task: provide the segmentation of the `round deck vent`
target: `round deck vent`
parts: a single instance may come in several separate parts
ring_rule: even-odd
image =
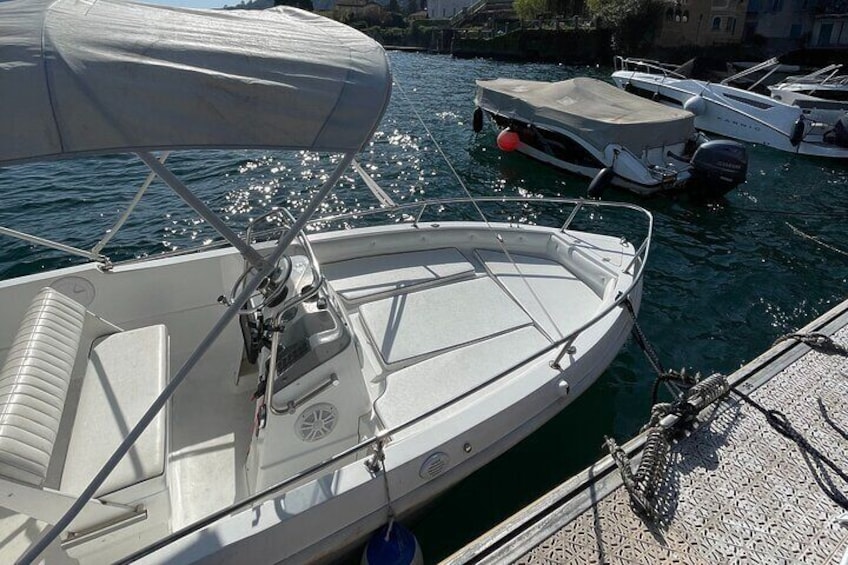
[[[295,424],[295,431],[300,439],[307,442],[312,442],[320,440],[329,435],[335,427],[338,421],[338,411],[336,407],[329,403],[317,403],[304,409],[303,413],[299,416]]]
[[[424,479],[432,479],[443,473],[448,467],[450,463],[450,458],[448,454],[443,452],[435,452],[426,458],[422,464],[419,473],[420,477]]]

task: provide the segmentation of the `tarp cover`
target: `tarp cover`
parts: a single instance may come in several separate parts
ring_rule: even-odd
[[[639,156],[645,148],[663,146],[685,141],[694,131],[694,115],[687,111],[674,109],[628,93],[606,82],[589,78],[577,78],[554,83],[513,79],[477,80],[476,104],[487,111],[534,125],[542,129],[558,129],[572,132],[601,151],[610,143],[618,143]]]
[[[261,10],[195,10],[138,4],[119,0],[0,0],[0,105],[4,116],[0,124],[0,163],[84,153],[101,153],[172,148],[278,148],[344,152],[359,149],[375,130],[390,96],[391,77],[385,52],[376,42],[347,26],[307,12],[289,8]]]

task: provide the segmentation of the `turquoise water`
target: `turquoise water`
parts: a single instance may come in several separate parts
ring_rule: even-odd
[[[651,210],[655,218],[655,238],[645,281],[640,323],[667,368],[730,372],[768,347],[778,337],[801,326],[845,298],[848,254],[848,164],[800,157],[750,146],[749,181],[721,202],[706,204],[682,198],[641,200],[622,192],[609,192],[607,198],[637,202]],[[491,129],[475,137],[470,127],[475,79],[505,77],[556,80],[582,75],[606,78],[611,69],[505,63],[399,52],[390,54],[397,83],[388,112],[360,161],[396,201],[463,195],[440,153],[445,153],[472,194],[578,197],[585,194],[589,180],[563,174],[518,155],[499,153]],[[601,455],[604,434],[623,440],[635,433],[648,416],[652,373],[637,346],[631,341],[591,390],[536,434],[435,502],[413,525],[429,562],[443,557]],[[129,156],[0,168],[0,224],[90,249],[133,196],[146,174],[142,165]],[[298,210],[332,167],[332,156],[303,153],[288,155],[265,152],[186,152],[169,157],[172,169],[236,229],[274,204]],[[114,259],[154,253],[207,241],[213,233],[161,183],[155,183],[108,251]],[[8,278],[76,262],[62,254],[3,237],[0,246],[0,277]],[[326,212],[371,208],[376,200],[349,175],[323,207]],[[816,237],[829,248],[799,234]]]

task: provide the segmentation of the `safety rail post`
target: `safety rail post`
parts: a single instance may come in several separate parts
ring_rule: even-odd
[[[566,354],[572,354],[576,353],[576,347],[573,346],[573,344],[579,334],[580,333],[575,333],[567,339],[567,340],[563,345],[561,350],[559,354],[553,362],[552,360],[549,364],[550,367],[560,371],[562,370],[562,365],[561,367],[560,362]]]
[[[423,215],[424,212],[428,206],[428,202],[424,202],[422,206],[413,223],[413,226],[417,228],[420,220]]]
[[[561,232],[565,232],[570,225],[573,220],[584,205],[584,201],[581,200],[577,203],[564,223],[560,230]]]

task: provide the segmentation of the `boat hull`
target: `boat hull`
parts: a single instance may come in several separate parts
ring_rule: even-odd
[[[551,365],[563,346],[554,344],[511,368],[498,379],[481,385],[438,414],[391,433],[384,448],[386,473],[365,466],[372,453],[363,448],[319,474],[304,478],[294,488],[275,490],[254,501],[213,512],[199,523],[184,518],[175,522],[193,524],[136,556],[141,562],[224,562],[257,559],[262,561],[313,562],[333,559],[359,545],[392,515],[406,517],[532,433],[591,386],[611,362],[628,337],[634,319],[623,305],[611,305],[595,322],[577,334],[557,368]],[[141,262],[104,271],[91,264],[0,282],[0,303],[5,319],[19,320],[30,298],[46,285],[67,288],[68,281],[87,287],[85,305],[126,329],[164,322],[171,331],[172,368],[182,364],[223,307],[216,299],[238,275],[244,263],[232,248]],[[602,279],[596,293],[603,295],[604,305],[622,288],[637,310],[641,297],[641,262],[632,246],[619,238],[528,226],[494,225],[499,235],[473,221],[425,225],[402,225],[316,234],[310,238],[317,256],[329,264],[361,257],[364,252],[380,258],[413,245],[438,250],[461,241],[480,250],[501,240],[517,253],[546,249],[566,257],[555,248],[573,240],[577,254],[596,248],[600,254],[583,267],[597,272],[599,265],[619,265],[618,282]],[[196,406],[213,407],[204,395],[215,381],[232,384],[249,395],[255,384],[239,383],[242,345],[237,324],[232,323],[210,354],[212,360],[188,376],[186,395],[173,398],[171,427],[181,430],[180,416],[189,417]],[[185,433],[172,437],[172,465],[178,465],[193,452],[206,456],[210,442],[200,441],[196,447],[186,446]],[[228,446],[226,466],[236,462],[235,483],[244,483],[242,462],[247,445],[238,438]],[[216,406],[209,421],[194,422],[191,432],[220,436],[225,431],[211,433],[207,428],[228,417]],[[240,391],[238,402],[234,403],[236,426],[250,426]],[[176,493],[192,487],[192,475],[177,477],[171,488]],[[14,328],[7,324],[0,327],[0,345],[11,342]],[[240,433],[250,438],[255,431],[246,429]],[[633,261],[635,277],[625,265]]]
[[[602,152],[580,139],[570,136],[564,131],[552,131],[534,127],[539,134],[533,139],[520,133],[516,151],[534,159],[570,173],[593,179],[590,192],[594,185],[603,182],[604,172],[608,170],[614,173],[608,176],[610,185],[646,197],[671,193],[683,193],[702,198],[720,198],[735,188],[740,182],[744,182],[744,176],[731,180],[707,179],[698,174],[689,163],[698,144],[706,141],[695,136],[690,140],[682,140],[677,144],[649,149],[639,158],[617,144],[611,144]],[[529,131],[529,126],[490,111],[489,115],[498,127],[521,131]],[[539,135],[557,139],[557,150],[553,151],[550,143],[537,140]],[[670,157],[670,153],[678,157]]]
[[[142,559],[144,563],[178,562],[217,563],[253,559],[263,562],[307,563],[328,562],[349,554],[365,542],[372,532],[387,522],[389,513],[382,476],[372,477],[366,474],[363,461],[350,465],[361,480],[356,486],[305,512],[293,521],[286,511],[286,495],[275,498],[234,517],[229,521],[212,525]],[[419,453],[408,461],[395,466],[391,447],[386,450],[387,479],[393,513],[400,519],[413,514],[450,488],[524,439],[565,408],[597,380],[629,336],[633,321],[627,313],[619,312],[612,316],[609,340],[602,349],[587,355],[575,369],[585,374],[564,396],[560,382],[564,379],[570,382],[569,371],[559,374],[541,366],[536,369],[550,375],[539,380],[535,390],[460,433],[452,433],[436,444],[418,446]],[[434,479],[422,479],[421,469],[434,454],[447,454],[451,466]],[[640,287],[632,297],[638,307]],[[233,532],[241,533],[240,539],[233,539]],[[229,540],[223,547],[218,541],[223,539]]]
[[[832,124],[820,124],[807,119],[804,123],[804,135],[796,145],[793,141],[799,120],[804,120],[801,108],[781,102],[759,94],[719,84],[713,84],[690,79],[681,79],[650,73],[621,70],[613,73],[612,78],[616,85],[635,94],[658,101],[671,107],[695,106],[692,101],[696,98],[704,101],[700,111],[696,111],[695,126],[703,131],[784,151],[813,156],[837,158],[848,158],[848,149],[825,141],[823,136]]]

